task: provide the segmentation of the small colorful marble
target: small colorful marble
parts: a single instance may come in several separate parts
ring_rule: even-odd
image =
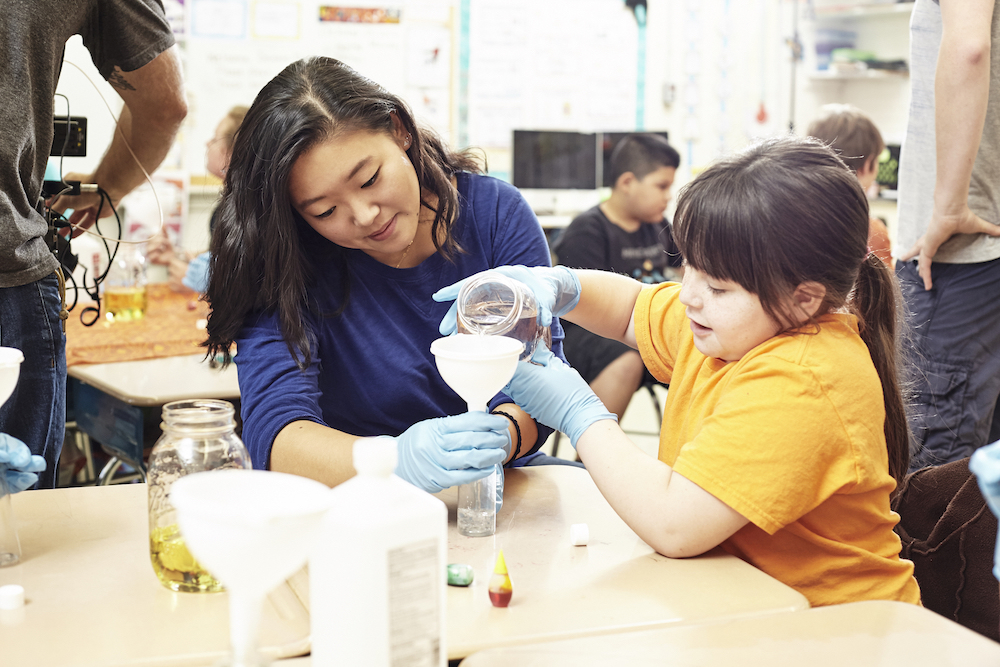
[[[474,570],[470,565],[464,564],[455,563],[447,565],[447,581],[448,585],[462,587],[467,587],[473,582],[474,576]]]

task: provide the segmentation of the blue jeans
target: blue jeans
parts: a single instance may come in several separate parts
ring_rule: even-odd
[[[914,393],[907,410],[914,441],[910,470],[932,465],[939,465],[968,457],[977,449],[1000,438],[1000,412],[997,407],[1000,396],[1000,288],[1000,259],[982,263],[968,264],[933,263],[932,268],[933,289],[925,290],[915,262],[898,262],[897,273],[907,306],[915,367],[911,388]]]
[[[46,461],[46,470],[40,474],[36,488],[54,488],[57,478],[57,468],[65,433],[66,405],[66,372],[65,337],[59,317],[61,306],[57,276],[52,274],[42,279],[19,287],[0,288],[0,346],[19,348],[25,357],[20,369],[19,381],[12,395],[0,409],[0,430],[24,441],[33,454],[41,455]]]

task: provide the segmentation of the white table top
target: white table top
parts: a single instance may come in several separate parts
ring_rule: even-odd
[[[474,539],[458,534],[456,520],[457,488],[437,494],[449,508],[449,562],[472,565],[476,577],[470,587],[448,587],[446,641],[449,659],[461,658],[486,648],[681,624],[710,619],[808,608],[805,597],[745,562],[720,551],[690,559],[669,559],[654,552],[614,512],[584,469],[550,464],[507,471],[503,507],[498,516],[495,536]],[[501,547],[514,591],[508,608],[494,608],[488,599],[488,582]],[[570,525],[588,523],[589,546],[571,546]],[[293,581],[293,586],[304,599],[303,582]]]
[[[212,369],[201,354],[185,356],[175,356],[143,360],[96,364],[75,364],[68,368],[68,375],[97,388],[112,396],[129,404],[139,406],[157,406],[176,400],[205,398],[224,399],[238,398],[240,394],[235,363],[224,369]]]
[[[1000,664],[1000,645],[927,609],[900,602],[868,601],[779,614],[754,616],[665,629],[617,634],[576,640],[507,647],[476,653],[462,662],[462,667],[603,667],[610,665],[691,667],[739,665],[743,667],[845,667],[913,667],[923,665],[937,667],[995,667]],[[301,661],[289,661],[289,667]]]
[[[454,489],[438,494],[449,506],[449,561],[472,565],[476,579],[469,588],[448,587],[448,657],[459,658],[484,649],[777,612],[806,609],[805,597],[737,558],[719,552],[678,561],[658,555],[618,518],[583,469],[563,466],[542,466],[509,471],[496,536],[470,539],[457,534]],[[25,587],[27,603],[19,613],[0,613],[0,653],[3,665],[115,665],[208,664],[227,650],[227,594],[176,594],[159,585],[149,561],[145,484],[23,492],[12,497],[24,553],[22,564],[0,570],[0,584],[17,583]],[[293,656],[308,652],[308,576],[302,571],[270,595],[259,641],[275,656]],[[503,548],[514,593],[509,608],[493,608],[488,599],[487,586],[498,548]],[[571,547],[568,530],[573,523],[589,524],[590,546]]]
[[[162,586],[154,574],[149,555],[146,484],[125,484],[112,486],[68,488],[22,492],[11,497],[22,547],[22,563],[0,569],[0,585],[18,584],[24,587],[26,603],[20,610],[0,610],[0,662],[4,667],[75,666],[117,666],[210,665],[228,653],[228,593],[197,594],[173,592]],[[259,644],[272,658],[299,655],[309,650],[309,619],[307,609],[286,583],[272,591],[263,611]]]

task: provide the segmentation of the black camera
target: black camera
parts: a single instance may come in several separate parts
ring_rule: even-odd
[[[54,118],[54,133],[52,145],[50,151],[50,156],[86,157],[87,117],[73,116]]]

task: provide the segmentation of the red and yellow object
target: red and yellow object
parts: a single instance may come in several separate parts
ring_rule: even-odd
[[[496,607],[507,607],[512,596],[512,585],[508,573],[502,550],[500,550],[488,587],[489,596],[492,604]]]

